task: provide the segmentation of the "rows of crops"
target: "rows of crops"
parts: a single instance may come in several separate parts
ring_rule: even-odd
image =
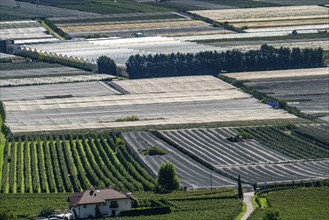
[[[328,211],[329,202],[328,198],[329,194],[329,189],[326,187],[319,188],[306,188],[290,189],[277,191],[273,191],[267,194],[266,197],[267,202],[271,209],[279,210],[280,218],[285,219],[326,219],[329,215],[329,209]],[[250,220],[259,220],[263,219],[265,209],[257,209],[255,213],[250,217]]]
[[[0,9],[1,11],[0,19],[2,20],[15,19],[15,20],[25,18],[45,17],[52,16],[76,16],[91,15],[94,13],[90,13],[81,11],[55,7],[42,5],[45,2],[39,2],[42,4],[36,4],[35,5],[36,1],[31,1],[31,3],[23,2],[19,2],[19,4],[14,0],[8,0],[4,1],[1,1]]]
[[[264,183],[281,184],[286,182],[299,181],[303,182],[304,181],[317,180],[322,179],[329,178],[329,160],[320,160],[318,161],[302,161],[286,162],[274,164],[266,164],[250,165],[236,166],[218,167],[218,170],[231,176],[234,177],[240,174],[242,180],[251,184],[260,183]]]
[[[295,107],[303,113],[319,117],[329,115],[328,93],[329,95],[328,86],[328,68],[305,69],[298,71],[289,70],[283,71],[280,73],[274,71],[255,73],[241,73],[231,75],[227,74],[228,77],[236,78],[238,80],[249,80],[243,85],[259,92],[280,100],[285,100],[289,106]],[[271,75],[266,76],[268,72]]]
[[[3,173],[1,183],[1,192],[6,193],[17,193],[62,192],[75,192],[90,188],[92,186],[96,186],[100,188],[111,186],[119,190],[148,190],[153,189],[155,180],[133,158],[128,152],[122,140],[114,135],[91,135],[83,136],[69,135],[71,136],[55,135],[34,137],[26,136],[7,139],[4,151],[4,160]]]
[[[231,137],[235,137],[240,134],[235,129],[229,128],[221,128],[217,129],[199,129],[183,130],[161,131],[159,132],[167,139],[175,143],[206,161],[214,166],[227,165],[237,165],[255,163],[278,162],[284,160],[289,160],[290,158],[271,150],[258,142],[253,140],[234,142],[227,140]]]
[[[181,185],[188,188],[206,188],[217,187],[230,186],[235,185],[233,181],[227,178],[216,173],[202,165],[163,141],[150,133],[151,132],[130,132],[128,133],[124,133],[123,136],[128,144],[141,159],[156,175],[162,163],[169,162],[173,163],[176,169],[177,174],[181,181]],[[164,151],[166,153],[163,155],[143,155],[141,152],[148,149],[152,146]]]
[[[309,159],[324,158],[328,158],[329,156],[328,142],[326,143],[320,143],[304,140],[304,138],[296,135],[294,132],[288,129],[280,127],[260,127],[256,128],[249,128],[237,129],[243,131],[250,133],[252,137],[269,148],[271,148],[289,157],[296,159]],[[323,137],[326,137],[325,133]]]
[[[216,214],[224,219],[232,219],[237,215],[241,208],[241,202],[236,197],[236,190],[216,189],[212,190],[176,191],[171,193],[158,195],[152,192],[133,192],[133,195],[138,198],[139,202],[142,207],[147,207],[151,204],[162,204],[166,201],[165,205],[169,205],[172,210],[171,214],[159,216],[145,216],[137,218],[139,219],[156,219],[160,218],[173,219],[182,219],[183,214],[188,214],[190,211],[195,211],[195,206],[199,206],[198,213],[200,213],[207,219],[214,219],[212,217]],[[53,207],[59,211],[67,211],[68,207],[67,198],[73,193],[36,193],[20,194],[2,194],[0,198],[0,212],[7,211],[16,215],[15,219],[22,219],[31,218],[38,215],[44,207]],[[224,210],[220,213],[218,213],[218,207]],[[194,206],[189,209],[186,207],[190,205]],[[200,217],[194,212],[195,218]]]
[[[311,6],[295,6],[273,7],[254,8],[242,9],[231,9],[213,10],[193,11],[191,12],[195,14],[221,23],[228,22],[238,28],[246,28],[250,29],[254,28],[261,29],[259,28],[280,27],[290,26],[307,25],[312,25],[327,24],[328,16],[328,9],[321,6],[313,5]]]
[[[316,140],[312,142],[312,134],[302,135],[298,132],[298,128],[269,126],[269,127],[220,128],[214,129],[200,129],[178,130],[159,131],[158,134],[163,140],[192,157],[197,159],[202,162],[215,167],[220,173],[225,174],[233,178],[240,174],[242,179],[247,182],[252,184],[262,182],[275,182],[294,181],[314,179],[328,178],[328,160],[320,158],[328,158],[329,154],[328,143],[323,142]],[[315,161],[309,159],[316,159]]]
[[[321,144],[323,147],[328,149],[329,147],[329,125],[325,123],[323,124],[304,125],[300,125],[293,131],[295,135],[311,143],[315,142],[316,143]]]
[[[1,21],[0,23],[1,27],[0,32],[0,39],[9,39],[13,40],[18,39],[32,39],[30,38],[37,39],[44,39],[48,40],[53,38],[53,36],[47,33],[47,30],[43,27],[41,26],[39,22],[30,20],[25,20],[27,21]]]
[[[215,77],[210,76],[178,77],[149,80],[132,80],[126,83],[116,81],[110,85],[103,82],[90,82],[11,87],[2,88],[1,98],[6,114],[6,123],[13,133],[64,130],[80,129],[145,127],[154,126],[176,126],[180,124],[224,123],[230,121],[234,122],[260,120],[296,120],[296,117],[281,110],[274,110],[270,107],[260,103],[249,95],[242,92]],[[135,116],[139,120],[121,122],[120,119]],[[120,92],[120,84],[127,92]],[[137,86],[146,82],[144,86],[139,88]],[[156,92],[158,88],[164,92]],[[245,114],[249,112],[258,114]],[[161,87],[155,88],[156,84]],[[186,112],[182,116],[181,112]],[[171,85],[166,87],[162,85]]]

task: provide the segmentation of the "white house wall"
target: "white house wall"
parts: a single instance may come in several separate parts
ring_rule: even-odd
[[[100,203],[99,206],[100,211],[102,214],[103,215],[111,216],[112,214],[112,210],[115,210],[115,214],[118,215],[119,215],[121,211],[128,210],[130,210],[132,207],[132,203],[131,199],[121,199],[119,200],[111,200],[113,201],[117,201],[118,205],[118,208],[110,208],[111,202],[112,201],[108,201],[105,203]],[[84,209],[84,205],[81,205],[76,208],[75,209],[76,212],[80,219],[81,218],[86,218],[90,215],[96,216],[95,215],[96,204],[89,204],[85,206],[87,207],[85,208]],[[73,207],[72,210],[73,212]]]

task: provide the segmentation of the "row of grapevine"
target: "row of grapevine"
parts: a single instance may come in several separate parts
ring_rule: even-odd
[[[29,137],[25,136],[21,137],[8,138],[5,146],[4,157],[3,173],[1,181],[1,193],[8,193],[75,192],[84,190],[94,186],[101,188],[110,186],[122,191],[133,191],[150,190],[154,189],[155,184],[155,180],[133,157],[126,149],[124,142],[117,143],[116,139],[117,135],[58,135],[54,136],[50,135]]]
[[[297,159],[305,159],[328,158],[329,156],[329,149],[326,149],[304,140],[296,136],[289,133],[289,129],[286,133],[282,128],[270,127],[261,127],[257,128],[250,128],[238,129],[249,133],[258,141],[268,147],[276,150],[290,157]]]

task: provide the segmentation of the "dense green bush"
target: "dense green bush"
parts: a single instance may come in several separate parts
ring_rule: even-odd
[[[102,56],[97,59],[98,71],[100,73],[115,75],[117,75],[117,68],[115,62],[110,58],[106,56]]]

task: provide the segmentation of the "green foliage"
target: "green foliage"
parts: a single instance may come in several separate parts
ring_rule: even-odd
[[[324,53],[324,57],[323,55],[324,59],[324,62],[326,66],[329,66],[329,50],[325,50]]]
[[[258,127],[242,128],[237,130],[242,132],[246,132],[252,135],[252,137],[261,143],[268,147],[276,150],[290,157],[297,159],[308,159],[325,158],[329,157],[329,149],[311,141],[306,141],[296,134],[294,132],[290,133],[285,131],[290,128],[290,126],[286,127],[287,126],[272,126],[270,127]]]
[[[241,180],[240,174],[238,177],[238,197],[239,199],[243,199],[243,192]]]
[[[17,193],[24,192],[29,193],[33,192],[36,193],[45,192],[49,193],[60,192],[77,192],[95,186],[102,188],[111,186],[120,191],[154,190],[156,181],[134,158],[126,148],[125,143],[123,139],[114,134],[93,135],[89,134],[86,135],[54,135],[26,137],[28,136],[15,137],[15,139],[7,139],[3,148],[3,172],[0,189],[2,193]]]
[[[110,58],[106,56],[102,56],[97,59],[98,71],[100,73],[115,75],[117,75],[117,68],[115,62]]]
[[[127,117],[119,118],[114,121],[118,122],[131,121],[139,121],[140,119],[136,116],[129,116]]]
[[[0,220],[7,220],[16,219],[16,216],[12,213],[7,210],[3,211],[1,211],[0,214]]]
[[[277,214],[275,214],[278,210],[280,219],[326,219],[329,215],[329,209],[328,211],[329,204],[329,187],[320,187],[318,188],[302,188],[288,189],[276,191],[272,191],[267,194],[266,198],[268,202],[269,208],[263,208],[265,209],[258,208],[255,213],[253,213],[249,220],[263,220],[266,215],[272,216],[274,211],[274,216]]]
[[[263,220],[280,220],[281,218],[280,219],[280,214],[278,210],[270,209],[265,209],[265,214],[264,212]]]
[[[61,210],[64,211],[68,209],[67,198],[73,194],[63,193],[57,193],[47,194],[43,193],[37,194],[28,193],[24,194],[1,194],[0,199],[0,213],[4,212],[8,212],[13,214],[17,217],[13,219],[27,219],[28,217],[37,216],[39,215],[44,207],[53,207],[57,210]]]
[[[173,164],[169,162],[162,164],[159,170],[158,175],[158,185],[161,191],[168,192],[175,191],[173,190],[178,190],[180,186],[180,181],[176,173],[176,170]]]
[[[241,202],[236,197],[236,190],[222,189],[215,189],[211,190],[178,191],[166,194],[156,194],[152,192],[134,192],[132,195],[142,201],[151,201],[148,207],[154,207],[169,206],[172,213],[160,215],[132,217],[120,217],[121,220],[135,219],[146,220],[158,220],[176,220],[185,219],[186,215],[191,220],[199,220],[201,215],[203,219],[207,220],[220,219],[234,219],[234,217],[238,215],[241,210]],[[60,210],[64,212],[68,210],[67,198],[73,193],[44,193],[34,194],[27,193],[23,194],[2,194],[0,197],[0,213],[6,210],[11,213],[19,214],[16,219],[26,219],[33,216],[37,216],[43,207],[48,206],[55,207],[56,210]]]
[[[55,210],[56,209],[52,206],[48,205],[49,206],[44,206],[41,210],[39,214],[39,216],[46,217],[47,217],[52,214],[54,214]]]
[[[141,151],[142,154],[145,155],[153,156],[156,155],[165,155],[166,153],[166,151],[155,146],[149,146],[149,148]]]
[[[70,36],[55,25],[49,20],[47,19],[43,20],[45,21],[41,21],[43,22],[51,29],[60,36],[66,40],[72,39],[72,37]]]
[[[171,212],[171,211],[170,207],[166,206],[162,207],[146,208],[138,208],[126,211],[122,211],[120,214],[120,216],[135,216],[148,215],[152,215],[167,214]]]
[[[126,63],[129,78],[133,79],[144,78],[195,75],[216,75],[222,72],[237,72],[250,71],[273,70],[287,69],[308,68],[323,67],[323,49],[319,48],[315,49],[305,48],[304,49],[296,48],[291,49],[282,47],[278,49],[265,44],[258,50],[254,50],[243,52],[236,50],[229,50],[225,52],[209,51],[201,52],[194,54],[187,53],[187,54],[178,53],[149,55],[139,55],[139,54],[131,56]]]

